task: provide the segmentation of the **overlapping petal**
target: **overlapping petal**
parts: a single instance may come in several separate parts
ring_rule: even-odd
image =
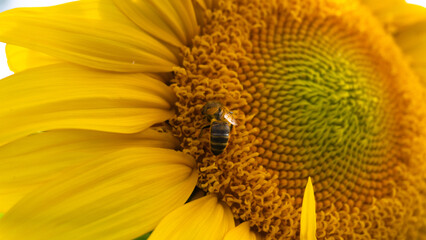
[[[361,2],[367,6],[372,11],[379,21],[381,21],[385,28],[391,32],[396,32],[400,29],[413,24],[426,20],[426,8],[416,5],[412,4],[408,4],[405,0],[389,0],[385,1],[367,0],[361,0]]]
[[[80,130],[65,130],[49,131],[31,135],[6,145],[0,148],[0,212],[5,212],[24,196],[31,191],[44,183],[54,180],[56,175],[68,167],[84,163],[103,155],[112,152],[128,147],[145,146],[149,147],[174,148],[178,145],[178,141],[169,133],[161,133],[153,129],[148,129],[143,132],[135,134],[120,134]]]
[[[147,33],[142,31],[116,8],[111,0],[90,0],[88,1],[81,1],[45,8],[28,8],[13,9],[0,14],[0,41],[16,45],[41,52],[70,62],[104,70],[126,72],[170,72],[178,63],[176,52]],[[73,14],[77,9],[83,13],[78,15]]]
[[[390,31],[394,36],[396,41],[403,51],[411,65],[424,84],[426,84],[426,62],[425,58],[426,50],[426,8],[415,4],[409,4],[404,0],[379,1],[369,0],[362,0],[362,3],[369,7],[375,15],[382,23],[388,31]]]
[[[202,9],[212,9],[217,8],[217,6],[219,2],[216,0],[195,0],[196,3],[200,5],[201,8],[202,6]]]
[[[227,232],[234,227],[234,219],[229,207],[218,201],[217,197],[213,195],[209,195],[188,203],[167,215],[159,224],[149,238],[149,240],[175,240],[186,239],[209,240],[222,240]]]
[[[59,59],[43,53],[26,48],[17,46],[16,45],[6,44],[6,50],[7,60],[10,70],[16,73],[32,68],[38,67],[60,63],[65,63],[65,61]],[[145,73],[149,76],[164,82],[168,82],[169,80],[173,78],[173,74],[171,72],[167,73]]]
[[[87,69],[65,64],[60,64],[36,68],[13,75],[0,81],[0,129],[2,133],[0,137],[0,146],[17,139],[38,132],[56,129],[83,129],[122,133],[135,133],[145,129],[156,123],[164,121],[173,115],[172,107],[174,100],[174,94],[165,84],[158,80],[143,74],[116,74]]]
[[[6,44],[6,52],[8,65],[11,71],[15,73],[23,71],[32,68],[37,67],[54,64],[64,62],[61,60],[53,57],[46,54],[25,48],[9,44]]]
[[[77,12],[79,16],[86,19],[90,19],[106,21],[111,21],[137,29],[138,27],[132,23],[128,17],[121,13],[119,9],[115,5],[112,0],[80,0],[50,7],[43,7],[43,13],[48,14],[60,16],[65,17],[75,16]]]
[[[34,240],[59,239],[132,239],[154,228],[162,217],[184,203],[191,193],[197,181],[197,172],[195,168],[195,161],[184,154],[167,149],[138,147],[122,150],[99,158],[65,172],[58,176],[55,182],[47,184],[31,193],[16,205],[0,219],[0,239],[23,239],[30,238]]]
[[[204,15],[207,12],[212,11],[216,8],[218,7],[219,1],[213,0],[194,0],[193,3],[197,20],[198,23],[201,27],[206,25],[207,22],[205,21],[207,20]]]
[[[227,233],[224,239],[225,240],[261,240],[261,238],[259,234],[254,232],[250,230],[250,227],[249,222],[244,222],[231,230]]]
[[[426,16],[425,20],[400,29],[395,35],[395,39],[398,44],[407,56],[410,63],[413,68],[419,76],[424,84],[426,85],[426,23]],[[426,15],[426,7],[425,9],[425,17]]]
[[[143,30],[156,37],[157,38],[174,46],[180,47],[189,44],[192,38],[197,34],[199,30],[192,0],[177,0],[167,1],[145,0],[124,1],[120,0],[114,0],[118,7]]]

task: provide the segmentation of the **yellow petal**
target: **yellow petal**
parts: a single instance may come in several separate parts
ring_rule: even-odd
[[[91,19],[117,22],[124,25],[133,26],[136,30],[137,28],[128,17],[121,13],[119,9],[115,5],[112,0],[81,0],[79,1],[75,1],[59,5],[52,7],[44,7],[42,11],[50,14],[64,17],[75,16],[78,12],[78,16],[87,19]]]
[[[131,21],[127,17],[120,13],[118,9],[114,5],[111,0],[84,0],[84,2],[80,1],[71,2],[53,7],[49,7],[43,8],[43,11],[48,12],[53,15],[55,13],[58,17],[73,16],[77,11],[79,16],[89,19],[104,20],[118,22],[132,27]],[[7,59],[9,67],[14,73],[19,72],[30,68],[62,62],[58,59],[40,52],[9,44],[7,44],[6,49]]]
[[[420,65],[412,65],[413,68],[416,73],[419,77],[423,85],[426,86],[426,65],[424,64]]]
[[[183,239],[212,240],[222,240],[227,232],[234,227],[234,221],[232,213],[228,207],[222,203],[218,201],[217,197],[213,195],[209,195],[188,203],[167,215],[159,224],[149,238],[149,240],[160,240]]]
[[[172,107],[174,100],[174,95],[168,86],[160,81],[142,74],[120,74],[97,71],[69,65],[50,65],[44,67],[34,68],[11,76],[0,81],[0,142],[0,146],[19,138],[37,132],[55,129],[83,129],[122,133],[135,133],[145,129],[156,123],[165,121],[173,115]]]
[[[309,176],[308,181],[305,190],[303,199],[301,215],[301,220],[300,239],[303,240],[315,240],[316,238],[316,218],[315,199],[313,187],[311,180]]]
[[[363,3],[372,9],[374,13],[384,25],[386,27],[393,33],[396,41],[407,56],[412,67],[420,78],[423,84],[426,85],[426,58],[423,56],[426,56],[426,8],[421,6],[406,3],[404,0],[378,1],[370,0],[363,0]]]
[[[211,11],[218,7],[219,1],[213,0],[193,0],[193,4],[195,11],[197,21],[199,26],[204,26],[207,24],[205,16],[204,17],[205,13],[210,11],[210,15],[211,13]]]
[[[260,240],[261,238],[259,234],[254,232],[250,230],[250,226],[248,222],[244,222],[231,230],[227,233],[224,239],[225,240]]]
[[[171,150],[155,148],[140,148],[127,149],[104,156],[59,175],[56,180],[34,191],[17,204],[0,219],[0,239],[16,240],[29,239],[35,240],[58,239],[64,240],[107,239],[132,239],[153,229],[163,217],[174,209],[182,205],[190,195],[197,182],[197,172],[195,168],[195,161],[182,153]]]
[[[115,0],[116,5],[143,30],[164,41],[174,46],[180,47],[184,45],[188,45],[193,37],[198,33],[198,26],[192,0],[177,0],[167,1],[145,0]]]
[[[219,1],[213,0],[195,0],[195,2],[201,6],[204,10],[208,9],[213,10],[211,9],[217,8],[218,2]]]
[[[75,3],[45,8],[20,8],[7,11],[0,14],[0,41],[38,51],[64,60],[94,68],[125,72],[169,72],[179,63],[175,52],[153,37],[137,28],[130,20],[125,21],[123,15],[118,11],[110,0],[99,0],[97,1],[79,1]],[[69,14],[75,12],[77,7],[88,10],[81,10],[82,14]],[[97,11],[93,10],[93,6],[103,5]],[[95,16],[94,12],[104,16]]]
[[[370,0],[362,0],[361,2],[367,6],[383,24],[387,30],[391,32],[395,32],[404,27],[409,25],[414,24],[420,21],[426,20],[426,8],[417,5],[409,4],[404,0],[388,0],[384,1]]]
[[[6,52],[8,65],[11,71],[15,72],[15,73],[23,71],[27,69],[37,67],[54,64],[62,62],[62,61],[58,59],[42,53],[25,48],[9,44],[6,44]]]
[[[397,43],[401,48],[406,56],[407,56],[412,67],[417,73],[421,79],[424,85],[426,85],[426,24],[426,20],[406,27],[399,30],[395,35],[395,39]]]
[[[143,146],[167,148],[174,148],[178,146],[178,141],[169,133],[161,133],[152,129],[148,129],[143,132],[136,134],[118,134],[92,131],[74,130],[63,130],[43,132],[31,135],[6,145],[0,148],[0,212],[5,212],[30,191],[45,183],[54,179],[55,175],[68,167],[80,164],[86,162],[103,155],[126,147],[139,146]]]

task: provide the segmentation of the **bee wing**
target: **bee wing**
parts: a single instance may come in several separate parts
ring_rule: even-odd
[[[235,119],[231,113],[228,112],[224,114],[224,118],[230,123],[233,125],[237,125],[236,119]]]

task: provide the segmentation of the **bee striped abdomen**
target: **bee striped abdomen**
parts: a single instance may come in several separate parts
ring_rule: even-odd
[[[222,121],[213,121],[211,124],[211,131],[210,140],[211,150],[214,155],[218,155],[222,153],[226,147],[229,139],[229,135],[231,128],[228,122]]]

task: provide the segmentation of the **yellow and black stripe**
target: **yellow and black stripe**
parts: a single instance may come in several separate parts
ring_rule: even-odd
[[[225,121],[212,121],[210,129],[210,144],[211,150],[214,155],[218,155],[222,153],[226,147],[228,143],[230,131],[231,131],[231,127],[229,123]]]

